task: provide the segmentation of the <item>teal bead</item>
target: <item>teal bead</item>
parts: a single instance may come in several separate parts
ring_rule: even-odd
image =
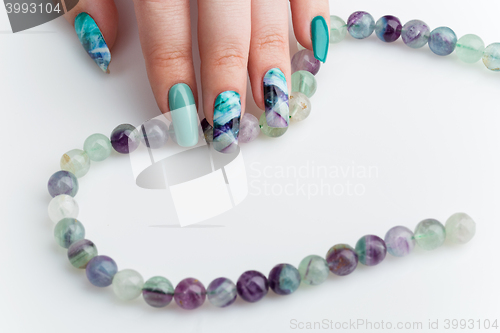
[[[72,218],[64,218],[57,223],[54,229],[54,236],[58,244],[62,247],[68,249],[74,242],[84,239],[85,235],[85,231],[84,227],[82,223],[76,219]]]
[[[493,43],[488,46],[484,51],[483,56],[483,62],[487,68],[493,71],[500,71],[500,43]]]
[[[329,268],[325,259],[317,255],[311,255],[304,258],[300,263],[298,267],[299,272],[301,277],[301,281],[309,285],[318,285],[322,283],[328,278]]]
[[[307,71],[300,70],[292,74],[292,92],[301,92],[309,98],[313,96],[316,91],[317,87],[317,83],[315,78],[313,74]]]
[[[445,228],[439,221],[432,219],[427,219],[420,222],[417,226],[414,233],[414,237],[418,245],[422,248],[426,250],[432,250],[437,248],[443,244],[446,237],[446,233]]]
[[[457,244],[464,244],[470,241],[474,237],[476,230],[476,225],[474,221],[471,217],[464,213],[456,213],[451,216],[445,223],[446,234],[446,238],[452,243]]]
[[[109,138],[102,134],[97,133],[90,136],[85,140],[84,145],[84,150],[92,161],[102,161],[106,159],[110,155],[112,151],[112,146]]]
[[[78,178],[82,177],[89,171],[90,167],[90,159],[88,155],[85,151],[78,149],[74,149],[69,151],[62,156],[60,161],[60,165],[61,169],[72,173]]]
[[[341,18],[337,16],[331,14],[330,19],[330,43],[338,43],[345,39],[347,32],[347,25],[345,21]]]
[[[130,269],[124,269],[115,274],[113,278],[112,285],[114,293],[122,300],[130,300],[134,299],[138,297],[142,294],[142,290],[144,283],[143,277],[139,273],[134,270]]]
[[[279,137],[283,135],[288,129],[288,127],[281,128],[269,127],[266,120],[265,112],[264,111],[259,119],[259,126],[261,130],[262,133],[269,137]]]
[[[482,58],[485,47],[483,40],[479,36],[472,34],[468,34],[461,37],[458,41],[456,47],[456,51],[458,58],[462,61],[466,63],[474,63],[478,61]]]

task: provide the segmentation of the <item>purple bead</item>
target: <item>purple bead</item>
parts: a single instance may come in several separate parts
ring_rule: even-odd
[[[101,287],[106,287],[112,284],[113,277],[117,273],[118,269],[116,264],[114,260],[107,256],[100,255],[93,258],[88,262],[86,269],[86,274],[88,279],[94,286]]]
[[[237,295],[236,287],[234,283],[229,279],[221,277],[216,279],[211,282],[207,289],[207,297],[210,302],[214,305],[218,307],[226,307],[234,303],[236,299]]]
[[[179,282],[175,289],[174,293],[174,297],[175,301],[181,308],[189,310],[196,309],[204,303],[206,296],[206,290],[202,283],[198,280],[193,278],[187,278]]]
[[[301,280],[300,274],[298,270],[293,266],[289,264],[278,264],[271,270],[268,278],[269,286],[276,294],[281,295],[287,295],[292,293],[297,290],[300,284]]]
[[[400,37],[402,29],[402,25],[399,19],[394,16],[388,15],[380,18],[377,22],[375,27],[375,31],[378,38],[383,41],[388,43],[396,41]]]
[[[249,113],[245,113],[242,117],[240,123],[240,127],[238,141],[241,143],[247,143],[252,141],[257,138],[260,133],[259,120],[253,115]]]
[[[53,174],[49,179],[48,184],[48,188],[49,194],[53,197],[63,194],[69,195],[73,198],[77,193],[79,188],[78,181],[76,177],[73,173],[66,171],[62,170]]]
[[[331,272],[339,276],[343,276],[347,275],[351,273],[356,269],[358,262],[358,256],[352,247],[346,244],[337,244],[329,249],[326,256],[326,260],[329,268]]]
[[[110,137],[110,140],[113,147],[118,153],[125,154],[132,152],[138,148],[140,142],[140,138],[139,133],[133,125],[127,124],[121,124],[114,129]]]
[[[402,257],[408,255],[412,251],[414,247],[416,242],[414,238],[414,233],[409,229],[403,226],[397,226],[392,228],[386,233],[385,238],[385,242],[387,247],[387,251],[393,256]]]
[[[384,241],[380,237],[373,235],[366,235],[358,240],[355,247],[356,252],[361,263],[367,266],[374,266],[382,262],[386,255],[387,251],[386,245]]]
[[[257,271],[245,271],[239,278],[237,282],[237,291],[242,299],[248,302],[256,302],[263,298],[267,293],[269,288],[269,284],[267,278],[261,273]]]
[[[321,64],[319,60],[316,59],[313,52],[307,49],[304,49],[294,54],[293,59],[292,57],[291,64],[292,74],[297,71],[302,70],[308,71],[314,75],[318,73]]]

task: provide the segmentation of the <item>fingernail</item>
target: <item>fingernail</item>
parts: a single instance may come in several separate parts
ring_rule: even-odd
[[[77,35],[81,43],[88,54],[94,61],[105,73],[109,73],[108,67],[111,60],[111,54],[109,49],[99,28],[93,18],[89,14],[82,12],[76,16],[74,24]]]
[[[213,142],[213,145],[216,150],[222,153],[231,153],[235,151],[237,147],[241,112],[241,105],[240,94],[234,91],[224,91],[218,95],[215,101],[214,110]]]
[[[213,128],[208,122],[205,117],[201,122],[201,125],[204,136],[207,143],[209,143],[213,142]]]
[[[196,145],[199,137],[198,132],[198,115],[193,94],[189,86],[183,83],[178,83],[170,88],[169,93],[169,106],[172,118],[173,125],[175,130],[175,134],[178,144],[183,147],[190,147]]]
[[[264,102],[265,106],[266,122],[269,127],[282,128],[288,127],[289,121],[289,101],[287,84],[285,76],[279,68],[271,68],[265,75],[263,81]]]
[[[316,16],[311,23],[311,35],[314,54],[315,58],[325,63],[328,52],[329,44],[329,37],[328,26],[325,20],[322,16]]]

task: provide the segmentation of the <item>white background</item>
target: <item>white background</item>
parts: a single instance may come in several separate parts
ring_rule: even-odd
[[[140,298],[131,302],[120,302],[110,288],[102,289],[91,286],[83,271],[72,268],[64,251],[55,244],[46,210],[50,199],[45,186],[50,175],[58,170],[60,156],[70,149],[81,148],[86,137],[94,132],[109,134],[118,123],[139,124],[159,113],[146,77],[132,1],[117,1],[120,18],[118,39],[112,51],[111,75],[104,75],[85,54],[72,28],[61,18],[23,33],[10,34],[6,13],[0,9],[0,100],[2,123],[1,207],[0,242],[0,332],[290,332],[290,321],[311,322],[326,319],[338,322],[361,319],[377,322],[427,322],[437,320],[444,333],[444,319],[499,320],[500,296],[498,260],[500,159],[499,73],[490,72],[480,63],[469,65],[460,62],[455,55],[439,58],[426,47],[414,51],[400,41],[385,45],[374,36],[360,41],[348,36],[343,43],[331,46],[327,62],[316,77],[319,84],[309,119],[292,125],[285,137],[274,140],[262,137],[242,147],[250,182],[261,191],[264,179],[277,188],[298,181],[292,177],[256,177],[268,165],[273,172],[284,166],[376,167],[378,174],[370,178],[344,177],[326,180],[332,184],[358,183],[365,189],[364,195],[265,195],[253,189],[242,205],[203,224],[222,227],[177,228],[168,191],[140,189],[135,185],[127,157],[114,154],[107,162],[93,164],[90,173],[81,179],[77,198],[88,238],[96,243],[100,253],[113,257],[121,268],[136,268],[146,279],[154,275],[165,275],[175,284],[185,277],[197,277],[207,286],[215,277],[224,276],[235,281],[244,270],[255,269],[267,274],[276,263],[286,262],[296,265],[308,254],[325,255],[330,246],[339,243],[355,244],[359,237],[369,233],[383,236],[390,227],[401,224],[412,228],[422,219],[432,217],[444,222],[453,212],[464,211],[477,221],[477,236],[468,244],[460,247],[444,246],[430,253],[418,249],[407,258],[389,257],[377,267],[359,267],[352,275],[342,278],[331,276],[322,286],[301,288],[291,296],[275,296],[271,290],[266,298],[254,305],[239,300],[227,309],[218,309],[208,303],[194,311],[185,311],[172,304],[163,309],[152,309]],[[330,1],[331,12],[345,19],[355,10],[366,10],[376,18],[391,13],[405,22],[419,17],[433,27],[451,26],[459,37],[467,33],[479,34],[487,44],[500,40],[498,1]],[[300,178],[302,184],[318,183],[318,179]],[[252,101],[247,110],[260,116]],[[291,53],[296,51],[295,40],[291,35]],[[199,64],[197,47],[194,61]]]

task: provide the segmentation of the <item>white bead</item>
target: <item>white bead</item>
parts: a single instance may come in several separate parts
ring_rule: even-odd
[[[53,198],[50,202],[48,208],[48,213],[51,220],[55,223],[57,223],[64,218],[77,218],[79,213],[79,207],[77,203],[71,195],[62,194]]]
[[[446,235],[447,239],[453,243],[460,244],[464,244],[470,241],[474,237],[476,230],[476,225],[470,216],[464,213],[456,213],[449,218],[446,222],[445,226],[446,230]]]
[[[131,269],[124,269],[115,274],[113,278],[112,285],[114,293],[122,300],[131,300],[136,298],[140,296],[144,283],[143,277],[136,271]]]
[[[293,92],[289,98],[289,110],[291,119],[295,121],[301,121],[307,118],[311,111],[311,104],[309,98],[304,94],[300,92]]]

